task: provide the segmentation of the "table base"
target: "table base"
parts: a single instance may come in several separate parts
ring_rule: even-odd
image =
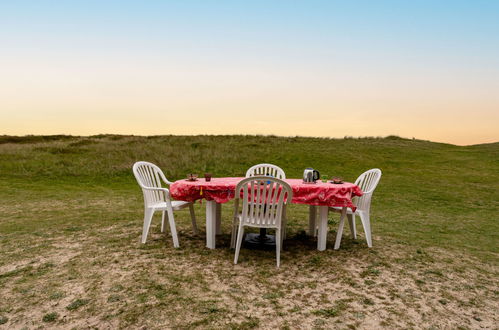
[[[267,235],[265,228],[261,228],[259,233],[247,233],[243,243],[246,248],[253,249],[257,249],[272,250],[276,248],[275,235]]]

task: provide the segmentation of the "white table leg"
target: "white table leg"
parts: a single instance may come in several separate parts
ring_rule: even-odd
[[[339,249],[342,236],[344,227],[345,218],[347,211],[347,207],[343,207],[342,210],[339,223],[338,231],[336,237],[334,248],[335,250]]]
[[[216,204],[216,235],[220,235],[222,234],[221,223],[221,204],[217,203]]]
[[[319,208],[320,212],[319,227],[318,233],[317,248],[320,251],[324,251],[326,248],[327,237],[328,225],[328,206],[320,206]]]
[[[315,237],[316,235],[316,206],[312,205],[310,205],[309,208],[309,236]]]
[[[211,249],[215,249],[216,235],[216,204],[218,204],[214,201],[206,201],[206,244],[207,248]]]

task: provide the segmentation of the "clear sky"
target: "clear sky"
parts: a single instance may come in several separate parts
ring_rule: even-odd
[[[342,137],[347,136],[384,136],[392,134],[457,144],[471,144],[499,141],[499,1],[404,1],[210,1],[206,0],[192,1],[14,1],[0,0],[0,134],[63,134],[86,135],[106,133],[149,135],[156,134],[264,134]]]

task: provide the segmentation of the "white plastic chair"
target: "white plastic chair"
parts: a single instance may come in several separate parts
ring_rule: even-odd
[[[286,177],[284,171],[279,167],[275,165],[271,164],[261,163],[263,164],[259,164],[255,165],[248,169],[245,176],[247,177],[258,176],[269,176],[277,178],[282,180],[286,179]]]
[[[276,178],[283,180],[286,179],[285,171],[279,167],[275,165],[266,163],[261,163],[263,164],[258,164],[251,167],[247,170],[246,174],[246,178],[256,176],[268,176]],[[237,233],[237,213],[234,217],[233,222],[231,237],[231,248],[235,248],[235,237]],[[286,208],[284,205],[284,216],[283,236],[285,239],[287,234],[286,230],[286,226],[287,221],[286,214]]]
[[[164,231],[164,227],[165,217],[168,216],[169,223],[175,249],[179,247],[179,243],[174,218],[173,211],[179,210],[184,208],[189,207],[194,234],[197,235],[197,226],[194,211],[193,204],[189,202],[172,200],[168,189],[161,186],[161,179],[165,184],[169,185],[173,182],[168,181],[159,167],[149,162],[140,161],[133,164],[133,172],[135,177],[143,192],[145,212],[144,213],[144,222],[141,242],[145,244],[154,211],[162,211],[161,233]]]
[[[282,232],[284,209],[284,205],[292,200],[292,188],[285,182],[279,179],[266,176],[255,176],[244,179],[237,184],[235,192],[235,214],[239,222],[234,263],[237,264],[244,233],[244,227],[271,228],[275,229],[276,233],[276,249],[277,267],[280,267],[280,252],[282,248],[283,237]],[[242,209],[239,214],[239,202],[242,193]]]
[[[346,214],[349,221],[350,228],[353,238],[356,239],[355,215],[360,217],[364,230],[368,247],[372,247],[372,240],[370,218],[370,206],[373,193],[380,180],[382,173],[380,169],[375,168],[362,173],[354,183],[359,186],[363,192],[362,196],[353,198],[353,202],[357,207],[354,213],[351,208],[347,208]],[[344,217],[341,217],[335,243],[334,249],[339,249],[344,227]],[[336,212],[341,212],[342,208],[339,207],[328,208]]]

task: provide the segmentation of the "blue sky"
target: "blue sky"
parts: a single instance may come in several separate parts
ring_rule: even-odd
[[[398,135],[462,144],[498,141],[499,114],[499,1],[168,1],[0,1],[0,73],[0,111],[4,119],[0,125],[0,134],[82,134],[113,133],[136,134],[222,134],[227,133],[334,136]],[[141,121],[137,113],[149,112],[157,121]],[[193,124],[191,118],[205,118],[209,125]]]

